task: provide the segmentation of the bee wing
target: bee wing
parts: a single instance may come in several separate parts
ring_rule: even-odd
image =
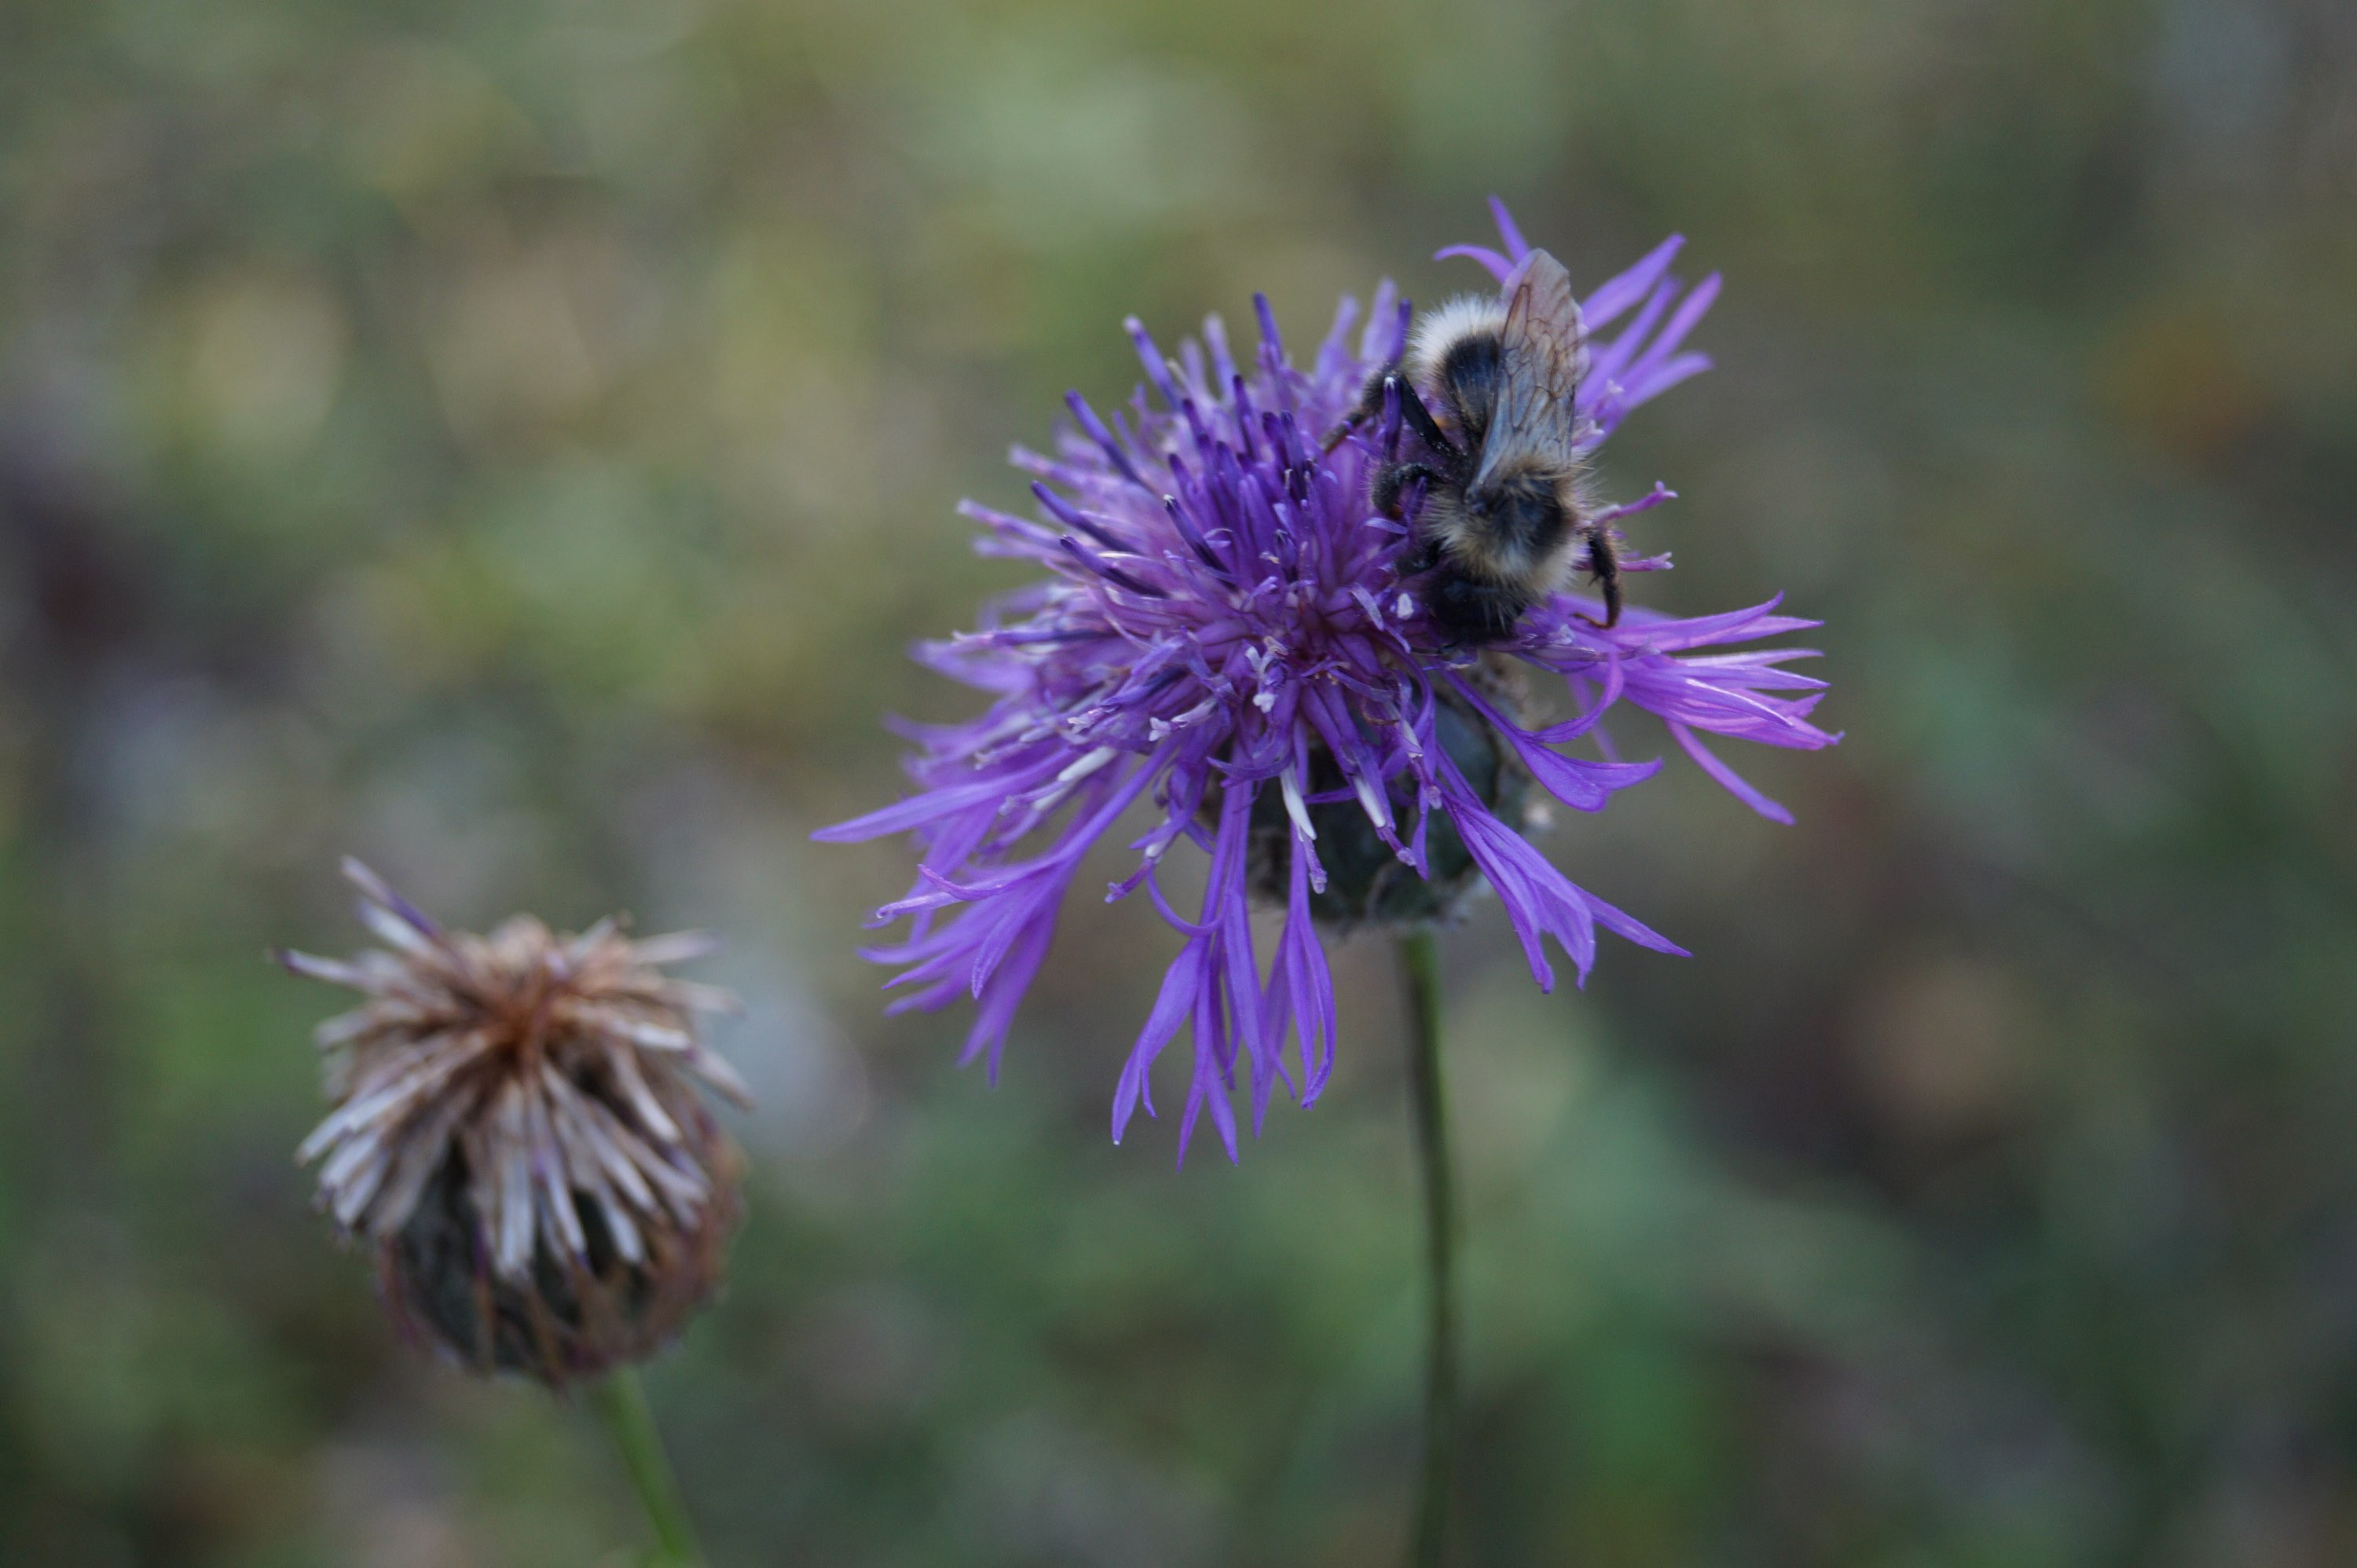
[[[1574,397],[1589,365],[1585,321],[1565,268],[1547,252],[1534,249],[1506,282],[1509,303],[1501,335],[1501,384],[1478,484],[1505,455],[1536,453],[1567,465],[1576,457]]]

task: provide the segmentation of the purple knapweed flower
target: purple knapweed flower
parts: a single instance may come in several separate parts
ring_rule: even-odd
[[[1495,888],[1542,988],[1554,983],[1542,940],[1554,937],[1585,981],[1600,926],[1663,952],[1682,949],[1571,882],[1522,836],[1528,783],[1586,811],[1660,766],[1615,760],[1597,723],[1620,703],[1652,713],[1704,769],[1764,816],[1791,819],[1706,748],[1701,733],[1810,749],[1836,739],[1807,721],[1822,682],[1781,668],[1809,650],[1717,650],[1815,624],[1775,614],[1776,601],[1704,618],[1673,618],[1633,607],[1611,630],[1588,619],[1595,604],[1561,593],[1528,611],[1511,638],[1479,650],[1454,647],[1432,626],[1405,570],[1414,525],[1371,510],[1369,476],[1404,440],[1397,410],[1324,451],[1374,371],[1400,355],[1412,317],[1386,283],[1356,338],[1351,298],[1308,364],[1291,360],[1263,297],[1258,351],[1240,365],[1216,317],[1170,360],[1134,318],[1127,325],[1146,375],[1126,411],[1103,418],[1075,392],[1053,456],[1015,450],[1040,510],[1033,520],[969,502],[985,553],[1034,561],[1049,575],[993,606],[980,629],[918,650],[928,666],[995,695],[987,713],[963,725],[909,727],[916,796],[814,835],[834,843],[911,831],[923,847],[916,884],[873,923],[913,918],[909,940],[866,956],[903,968],[897,1011],[974,996],[979,1012],[960,1060],[986,1055],[994,1076],[1013,1013],[1048,953],[1066,892],[1085,854],[1141,800],[1157,815],[1114,900],[1143,887],[1183,940],[1114,1091],[1114,1139],[1151,1100],[1149,1069],[1182,1026],[1191,1026],[1194,1057],[1178,1149],[1206,1109],[1232,1160],[1238,1145],[1232,1096],[1242,1060],[1257,1129],[1279,1079],[1307,1106],[1321,1092],[1334,1058],[1336,1004],[1318,927],[1433,918],[1479,878]],[[1680,346],[1717,294],[1716,275],[1688,293],[1668,273],[1681,242],[1674,236],[1582,302],[1594,357],[1576,399],[1591,451],[1632,410],[1709,363]],[[1164,854],[1184,839],[1209,854],[1208,886],[1193,918],[1171,908],[1158,880]],[[1493,202],[1503,250],[1452,246],[1504,282],[1529,251],[1502,205]],[[1524,693],[1534,674],[1564,682],[1576,716],[1526,728]],[[1254,896],[1282,907],[1283,924],[1265,974],[1248,915]],[[1606,521],[1674,499],[1659,484]],[[1623,562],[1623,570],[1666,568],[1666,556]],[[1557,749],[1585,738],[1597,757]]]

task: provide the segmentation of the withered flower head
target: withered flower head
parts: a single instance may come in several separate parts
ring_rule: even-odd
[[[630,941],[610,918],[576,935],[554,935],[534,917],[516,915],[487,935],[443,929],[356,860],[344,861],[361,919],[385,945],[340,961],[281,951],[288,970],[363,991],[367,1002],[317,1027],[334,1111],[299,1147],[298,1161],[321,1160],[318,1201],[346,1234],[376,1249],[385,1299],[405,1331],[436,1343],[472,1369],[519,1370],[553,1385],[645,1357],[673,1336],[718,1283],[727,1235],[738,1215],[742,1161],[690,1085],[695,1078],[741,1105],[747,1090],[731,1068],[696,1040],[692,1013],[733,1006],[727,993],[668,977],[657,968],[712,951],[710,938],[688,932]]]

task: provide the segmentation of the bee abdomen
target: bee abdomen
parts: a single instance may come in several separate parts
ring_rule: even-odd
[[[1477,643],[1495,641],[1511,635],[1523,613],[1537,597],[1519,582],[1496,581],[1456,572],[1445,572],[1430,585],[1429,615],[1441,632],[1452,641]]]

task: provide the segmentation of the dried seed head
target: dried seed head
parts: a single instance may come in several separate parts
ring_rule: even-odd
[[[726,993],[667,977],[656,967],[709,952],[710,940],[690,932],[631,941],[610,918],[578,935],[554,935],[537,918],[518,915],[485,936],[443,929],[356,861],[345,861],[361,919],[385,945],[342,961],[282,951],[290,971],[363,991],[365,1004],[318,1026],[333,1112],[299,1147],[298,1161],[320,1161],[318,1201],[345,1233],[376,1249],[387,1302],[401,1325],[478,1370],[516,1370],[554,1384],[645,1357],[673,1336],[718,1283],[726,1237],[738,1213],[742,1159],[704,1108],[692,1079],[743,1104],[743,1082],[695,1037],[693,1013],[733,1006]]]

